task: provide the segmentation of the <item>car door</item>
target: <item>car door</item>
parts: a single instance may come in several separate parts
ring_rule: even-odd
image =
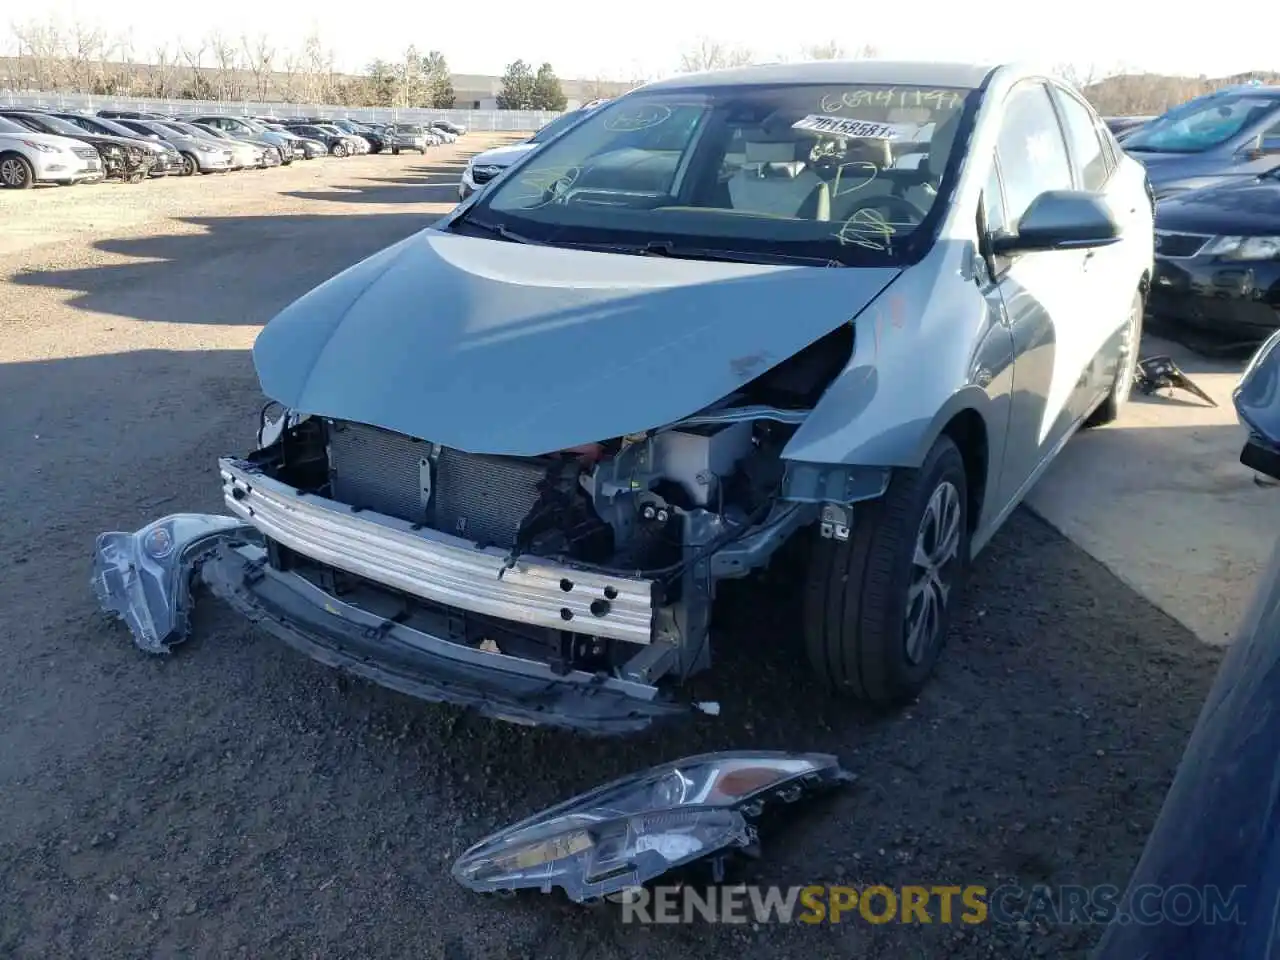
[[[991,281],[1003,301],[1013,342],[1014,366],[1009,423],[999,477],[1000,504],[1019,499],[1051,453],[1062,444],[1075,420],[1069,405],[1085,359],[1072,369],[1081,351],[1079,327],[1085,308],[1080,291],[1084,253],[1078,250],[1031,252],[991,259]],[[1019,220],[1036,197],[1048,190],[1073,189],[1074,182],[1065,139],[1047,87],[1042,81],[1024,81],[1011,90],[1003,105],[995,161],[1002,197],[1001,209],[988,202],[987,228],[992,234],[1016,232]]]
[[[1123,242],[1089,249],[1083,252],[1081,294],[1089,300],[1092,309],[1079,323],[1080,347],[1083,357],[1080,382],[1068,405],[1077,419],[1086,415],[1112,386],[1135,293],[1131,255]],[[1095,112],[1077,95],[1055,84],[1051,88],[1065,132],[1076,188],[1096,194],[1109,206],[1123,233],[1150,230],[1150,224],[1144,217],[1150,201],[1116,176],[1117,158]]]

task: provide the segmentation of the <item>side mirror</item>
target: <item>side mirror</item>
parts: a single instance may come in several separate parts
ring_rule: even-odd
[[[1015,233],[993,236],[990,241],[992,253],[1003,256],[1028,252],[1095,248],[1113,244],[1120,239],[1119,226],[1105,202],[1091,192],[1072,190],[1053,190],[1042,193],[1033,200],[1022,217]]]
[[[1280,138],[1274,137],[1266,137],[1262,133],[1254,138],[1239,152],[1244,159],[1251,161],[1260,159],[1267,156],[1280,155]]]

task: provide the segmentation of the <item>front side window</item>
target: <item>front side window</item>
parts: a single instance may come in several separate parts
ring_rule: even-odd
[[[1186,153],[1203,152],[1226,142],[1274,113],[1280,105],[1280,99],[1246,94],[1213,96],[1178,107],[1151,121],[1126,139],[1124,144],[1125,150],[1160,153]]]
[[[1102,142],[1097,131],[1092,112],[1072,95],[1060,91],[1058,98],[1070,150],[1081,177],[1081,185],[1085,190],[1098,191],[1103,188],[1109,174],[1109,167]]]
[[[949,184],[944,184],[961,120],[978,96],[970,91],[885,85],[844,86],[787,84],[696,88],[633,94],[597,108],[531,155],[532,159],[495,184],[464,217],[546,243],[677,246],[784,255],[844,263],[893,262],[908,254],[916,238],[929,236]]]
[[[1047,90],[1042,83],[1024,83],[1015,89],[1005,101],[997,147],[1004,186],[1006,223],[1013,230],[1033,200],[1046,190],[1073,189],[1072,173],[1058,120]]]

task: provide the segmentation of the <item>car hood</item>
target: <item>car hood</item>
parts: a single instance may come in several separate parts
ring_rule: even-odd
[[[8,132],[0,131],[0,142],[12,141],[26,141],[53,146],[66,150],[83,145],[83,140],[66,136],[33,132],[25,130],[21,132]]]
[[[265,395],[299,412],[365,423],[475,453],[535,455],[662,426],[714,403],[860,313],[901,271],[897,268],[823,268],[724,263],[622,255],[466,237],[428,228],[357,264],[308,293],[267,323],[254,345],[254,361]]]
[[[519,143],[513,145],[495,148],[478,154],[471,161],[471,166],[496,166],[505,168],[537,148],[540,144],[528,143]]]
[[[1273,176],[1264,178],[1250,178],[1244,181],[1181,193],[1159,202],[1155,221],[1156,229],[1184,232],[1235,235],[1275,235],[1280,218],[1280,179]]]

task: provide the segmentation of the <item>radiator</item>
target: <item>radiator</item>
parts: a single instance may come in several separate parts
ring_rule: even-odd
[[[332,496],[335,500],[413,522],[425,523],[434,529],[493,546],[513,546],[519,526],[534,505],[546,467],[534,461],[470,454],[442,447],[433,465],[430,459],[431,445],[399,434],[356,423],[336,422],[329,429],[329,455]]]

